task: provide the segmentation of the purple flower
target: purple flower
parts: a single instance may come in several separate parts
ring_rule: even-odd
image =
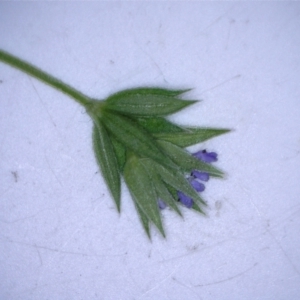
[[[179,198],[179,201],[184,205],[189,208],[191,208],[192,207],[194,202],[193,199],[183,193],[184,192],[178,191],[177,194]],[[201,192],[205,190],[205,188],[204,184],[195,179],[191,177],[189,180],[189,181],[191,185],[197,192]]]
[[[158,199],[158,205],[159,209],[163,210],[164,209],[165,209],[167,205],[166,204],[165,202],[160,199]]]
[[[208,152],[205,150],[201,150],[193,154],[193,156],[204,162],[209,163],[218,161],[217,160],[217,153],[213,152]]]
[[[206,172],[202,172],[195,170],[190,174],[194,177],[202,181],[203,181],[207,182],[209,179],[209,174]]]
[[[191,208],[192,207],[194,202],[193,199],[184,194],[183,192],[179,191],[178,190],[177,194],[179,198],[179,201],[188,208]]]
[[[192,178],[192,177],[189,179],[190,183],[194,189],[198,192],[201,192],[205,190],[205,185],[197,180]]]

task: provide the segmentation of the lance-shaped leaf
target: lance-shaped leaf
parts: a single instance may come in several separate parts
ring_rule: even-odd
[[[139,158],[133,154],[130,154],[126,162],[124,170],[124,178],[133,199],[141,210],[142,210],[145,216],[140,216],[141,218],[143,217],[142,222],[145,229],[145,217],[150,221],[156,226],[163,236],[165,236],[161,219],[161,217],[157,202],[157,196],[147,169],[145,167],[143,163],[143,159]]]
[[[223,134],[230,132],[230,130],[229,129],[207,128],[186,128],[186,130],[182,130],[181,132],[164,132],[156,133],[155,136],[160,139],[163,140],[168,141],[180,147],[184,148],[204,141],[220,135]]]
[[[211,165],[204,162],[194,157],[189,153],[183,149],[169,142],[161,140],[157,141],[160,145],[174,162],[183,170],[187,172],[191,172],[192,170],[196,170],[203,171],[208,173],[212,176],[214,177],[218,177],[222,178],[223,174],[224,173],[220,170]]]
[[[157,193],[159,199],[163,200],[168,206],[181,216],[182,216],[181,212],[178,207],[176,201],[176,200],[171,194],[164,183],[160,177],[155,183],[155,185]]]
[[[167,184],[171,186],[177,190],[182,192],[193,199],[193,200],[198,201],[204,205],[207,205],[204,201],[199,195],[193,188],[188,181],[181,172],[168,169],[163,166],[153,162],[152,167],[156,169],[154,170],[160,175],[162,180]]]
[[[115,139],[116,138],[111,137],[111,141],[115,152],[119,168],[120,172],[122,173],[123,171],[126,159],[126,150],[122,144]]]
[[[114,94],[107,98],[105,102],[105,107],[108,109],[125,114],[140,116],[159,116],[171,114],[176,112],[196,102],[191,100],[182,100],[175,97],[189,90],[169,90],[157,88],[138,88],[136,89],[131,89],[122,91],[118,93]]]
[[[102,174],[111,193],[116,204],[118,210],[120,213],[120,185],[121,185],[119,168],[118,167],[117,160],[112,144],[105,128],[99,119],[95,125],[94,123],[93,130],[93,145],[96,158]]]
[[[205,215],[204,211],[203,211],[197,203],[197,202],[194,201],[192,207],[191,208],[196,211],[202,214],[203,215]]]
[[[171,208],[175,211],[181,216],[183,216],[182,215],[177,205],[176,197],[174,198],[172,194],[169,191],[165,183],[161,178],[161,176],[157,173],[155,168],[152,167],[153,162],[149,159],[145,160],[143,160],[146,167],[149,173],[153,183],[153,185],[156,189],[157,197],[158,198],[162,200]]]
[[[143,157],[148,157],[164,165],[176,168],[176,166],[171,159],[167,157],[159,147],[156,141],[150,136],[148,132],[139,127],[138,125],[128,118],[115,113],[114,114],[108,111],[103,111],[101,118],[105,126],[110,133],[125,147],[133,151],[134,153]]]
[[[178,89],[174,90],[156,87],[137,87],[139,88],[135,88],[123,90],[118,92],[111,95],[108,99],[112,99],[116,97],[122,97],[128,95],[140,94],[143,95],[150,94],[163,96],[174,97],[178,96],[191,90],[192,89]]]
[[[184,129],[176,125],[162,117],[143,117],[145,118],[139,117],[141,118],[137,118],[137,123],[147,130],[148,132],[156,134],[163,133],[180,133],[185,131]]]
[[[149,239],[151,239],[150,226],[149,227],[150,223],[148,217],[146,215],[136,202],[135,201],[135,206],[137,211],[140,218],[140,220],[145,231]]]

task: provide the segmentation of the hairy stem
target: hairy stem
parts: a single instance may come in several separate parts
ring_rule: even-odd
[[[83,94],[79,91],[69,85],[64,83],[51,75],[43,71],[27,62],[0,49],[0,61],[1,61],[28,74],[47,84],[68,95],[74,99],[77,102],[87,108],[90,105],[91,101],[89,97]]]

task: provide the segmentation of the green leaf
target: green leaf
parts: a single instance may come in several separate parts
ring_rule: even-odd
[[[125,114],[140,116],[161,116],[171,114],[176,112],[196,102],[191,100],[183,100],[175,98],[177,96],[189,90],[168,90],[156,88],[139,88],[137,89],[131,89],[122,91],[118,93],[114,94],[107,98],[105,102],[105,108],[108,109]]]
[[[143,163],[143,159],[138,158],[134,154],[130,154],[128,158],[125,165],[124,172],[124,178],[133,199],[141,210],[146,216],[140,216],[145,229],[145,217],[151,221],[158,229],[165,238],[165,235],[162,224],[160,212],[158,206],[157,200],[157,196],[150,176],[148,171],[145,167]]]
[[[177,167],[163,152],[159,147],[157,143],[149,134],[130,119],[126,117],[106,111],[103,111],[101,118],[105,126],[110,133],[125,147],[131,150],[138,155],[151,158],[156,161],[166,166]]]
[[[178,171],[171,170],[154,162],[153,162],[152,166],[161,177],[162,180],[167,184],[176,189],[176,191],[181,191],[185,194],[193,199],[193,200],[198,201],[204,205],[206,205],[206,203],[193,188],[183,174]]]
[[[148,160],[144,159],[144,164],[149,172],[154,186],[156,190],[157,196],[157,198],[162,200],[171,208],[175,211],[181,216],[183,216],[182,215],[177,205],[177,201],[169,191],[165,183],[161,178],[161,177],[152,167],[153,162],[149,159]]]
[[[112,144],[106,130],[100,120],[95,124],[94,122],[93,131],[93,145],[96,158],[97,162],[99,166],[103,176],[110,191],[116,204],[118,210],[120,213],[120,185],[121,187],[120,175],[116,157]]]
[[[195,201],[194,200],[192,207],[191,208],[196,211],[202,214],[203,215],[205,215],[205,213]]]
[[[179,215],[182,217],[182,214],[179,208],[178,207],[176,199],[174,199],[164,183],[160,179],[158,184],[157,182],[156,185],[156,189],[158,197],[158,198],[162,200],[172,209]]]
[[[163,133],[177,133],[184,132],[184,129],[174,124],[162,117],[145,117],[143,118],[141,117],[137,119],[138,124],[145,128],[148,132],[156,134]]]
[[[149,239],[151,240],[151,236],[149,222],[150,224],[149,220],[146,215],[136,202],[135,201],[135,206],[137,211],[140,218],[140,220],[145,231]]]
[[[116,140],[115,138],[111,137],[111,141],[115,152],[119,168],[120,172],[122,173],[123,171],[126,159],[126,150],[121,143]]]
[[[208,164],[192,156],[190,153],[183,149],[169,142],[160,140],[158,142],[159,144],[165,151],[174,162],[183,170],[187,172],[190,172],[194,170],[197,170],[209,173],[211,176],[216,177],[222,178],[223,174],[223,172],[210,164]]]
[[[178,96],[191,90],[192,89],[185,89],[173,90],[155,87],[138,87],[140,88],[135,88],[123,90],[113,94],[112,95],[108,97],[108,99],[112,99],[126,96],[139,94],[140,95],[145,95],[149,94],[161,96],[174,97]]]
[[[180,147],[187,147],[204,141],[220,135],[223,134],[230,132],[230,130],[229,129],[207,128],[186,128],[186,130],[182,130],[181,132],[166,132],[156,133],[155,136],[160,139],[163,140],[173,143]]]

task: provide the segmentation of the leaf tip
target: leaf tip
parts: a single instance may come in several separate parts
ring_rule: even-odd
[[[194,89],[192,88],[185,88],[187,89],[178,90],[178,95],[181,95],[190,91]]]

